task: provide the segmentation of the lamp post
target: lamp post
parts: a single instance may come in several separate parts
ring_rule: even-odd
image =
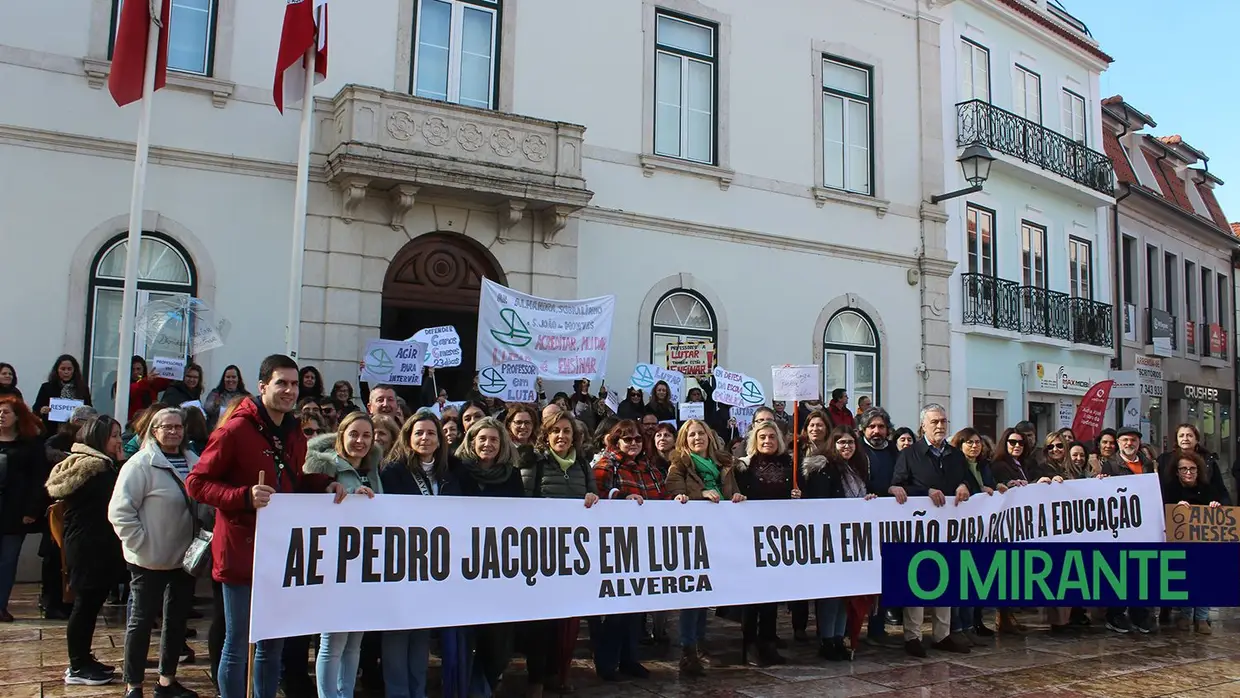
[[[989,177],[991,165],[995,159],[985,147],[979,144],[972,144],[965,149],[957,160],[960,164],[964,178],[972,186],[943,194],[931,196],[930,201],[936,204],[946,200],[981,191],[984,183]]]

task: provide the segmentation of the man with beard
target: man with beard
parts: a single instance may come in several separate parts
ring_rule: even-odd
[[[1156,468],[1155,463],[1143,452],[1141,432],[1133,427],[1123,427],[1117,433],[1118,450],[1115,457],[1101,460],[1101,473],[1107,476],[1124,476],[1154,473]],[[1135,629],[1142,634],[1149,634],[1157,631],[1157,622],[1149,608],[1141,607],[1115,607],[1106,609],[1106,624],[1108,629],[1121,634],[1126,634]]]
[[[857,425],[862,434],[862,446],[869,465],[869,491],[883,494],[879,496],[887,496],[893,480],[896,461],[899,453],[894,443],[889,440],[891,425],[889,414],[882,407],[872,407],[862,413]],[[899,611],[881,605],[873,611],[869,619],[867,633],[867,642],[876,645],[883,645],[889,642],[885,627],[889,614]]]

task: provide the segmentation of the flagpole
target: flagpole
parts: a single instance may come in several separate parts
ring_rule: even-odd
[[[314,107],[313,94],[316,72],[317,40],[307,49],[305,57],[305,81],[303,94],[297,167],[297,179],[294,206],[288,317],[286,328],[286,353],[295,360],[299,357],[300,321],[308,190],[309,165],[312,137]]]
[[[120,323],[115,406],[114,417],[124,426],[128,421],[130,375],[126,375],[124,368],[131,365],[134,350],[137,284],[144,205],[144,197],[149,151],[150,129],[159,44],[162,30],[158,16],[152,12],[147,40],[141,106],[136,143],[136,153],[134,167]]]

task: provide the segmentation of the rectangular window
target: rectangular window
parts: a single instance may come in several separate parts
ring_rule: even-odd
[[[1137,277],[1136,252],[1136,243],[1135,239],[1125,235],[1122,240],[1122,248],[1123,300],[1126,305],[1135,305],[1135,301]]]
[[[868,68],[824,57],[822,66],[823,78],[823,111],[824,186],[867,195],[871,194],[872,111],[871,74]]]
[[[1157,280],[1159,270],[1158,257],[1158,249],[1151,245],[1146,245],[1146,301],[1148,309],[1155,309],[1159,307],[1156,301],[1158,297],[1157,291],[1158,287]]]
[[[498,0],[419,0],[415,20],[414,62],[412,92],[416,96],[435,100],[488,109],[493,107],[496,80],[497,30]]]
[[[1046,229],[1029,222],[1023,220],[1021,229],[1022,239],[1022,277],[1023,285],[1045,289],[1047,285],[1046,236]]]
[[[1229,281],[1227,276],[1223,274],[1216,275],[1217,291],[1217,322],[1221,327],[1226,328],[1226,319],[1228,316],[1228,295]]]
[[[1164,306],[1167,312],[1173,315],[1177,315],[1179,311],[1177,300],[1174,295],[1179,287],[1177,282],[1176,273],[1178,269],[1178,262],[1177,257],[1173,254],[1164,252],[1163,284],[1164,298]]]
[[[215,26],[216,0],[172,0],[170,11],[170,29],[167,54],[168,68],[172,71],[207,76],[211,76]],[[113,48],[123,0],[115,0],[112,30],[112,45],[109,51],[109,57]]]
[[[1184,263],[1184,270],[1185,318],[1186,322],[1192,322],[1196,320],[1197,316],[1195,312],[1194,293],[1194,280],[1196,277],[1196,267],[1194,263],[1186,260]]]
[[[715,156],[714,144],[716,127],[715,98],[717,66],[716,47],[716,30],[714,26],[660,13],[656,16],[655,49],[655,154],[713,164]]]
[[[1063,96],[1064,107],[1063,116],[1063,133],[1076,142],[1086,143],[1086,110],[1084,98],[1068,89],[1063,89]]]
[[[996,276],[994,228],[994,212],[969,203],[967,211],[968,256],[969,272],[990,276]]]
[[[990,101],[990,55],[987,49],[966,39],[961,38],[961,68],[962,90],[961,101],[975,100]]]
[[[1213,301],[1213,291],[1215,287],[1213,283],[1211,270],[1201,268],[1201,322],[1208,324],[1215,321],[1215,304]]]
[[[1070,296],[1092,300],[1092,247],[1090,242],[1070,236],[1069,241],[1070,287]]]
[[[1018,115],[1035,123],[1041,124],[1042,118],[1042,110],[1040,76],[1035,73],[1016,64],[1013,91],[1013,111]]]

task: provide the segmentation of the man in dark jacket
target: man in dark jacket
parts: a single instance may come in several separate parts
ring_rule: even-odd
[[[925,436],[898,454],[892,486],[887,491],[902,505],[911,496],[928,496],[934,506],[940,507],[946,504],[948,496],[953,496],[957,504],[969,498],[968,469],[963,453],[947,444],[947,411],[943,406],[931,402],[921,410],[921,425]],[[969,653],[971,643],[959,634],[951,634],[951,607],[936,607],[932,609],[934,648],[957,653]],[[927,656],[921,640],[925,608],[905,608],[903,614],[906,653],[919,657]]]
[[[869,482],[868,491],[878,493],[882,496],[887,496],[893,480],[896,462],[899,452],[894,443],[889,441],[891,426],[889,414],[882,407],[872,407],[861,415],[858,426],[862,434],[862,446],[868,461]],[[871,615],[868,623],[867,640],[873,644],[880,645],[885,644],[887,640],[885,624],[889,608],[879,606]]]
[[[245,698],[256,511],[268,504],[273,493],[334,493],[338,502],[344,500],[345,487],[322,475],[306,475],[302,469],[306,453],[306,439],[293,415],[300,382],[297,363],[283,354],[264,358],[259,371],[259,395],[245,400],[235,411],[232,418],[212,432],[208,444],[186,481],[187,492],[197,501],[217,508],[212,545],[214,579],[223,584],[226,637],[220,661],[218,682],[221,698]],[[253,666],[254,698],[275,698],[280,675],[281,639],[258,642]]]
[[[1102,461],[1102,474],[1109,477],[1156,473],[1156,464],[1142,451],[1142,436],[1140,430],[1130,427],[1123,427],[1117,433],[1118,449],[1114,457]],[[1121,634],[1126,634],[1135,629],[1142,634],[1157,632],[1157,620],[1146,607],[1114,607],[1106,609],[1106,624],[1108,629]]]

